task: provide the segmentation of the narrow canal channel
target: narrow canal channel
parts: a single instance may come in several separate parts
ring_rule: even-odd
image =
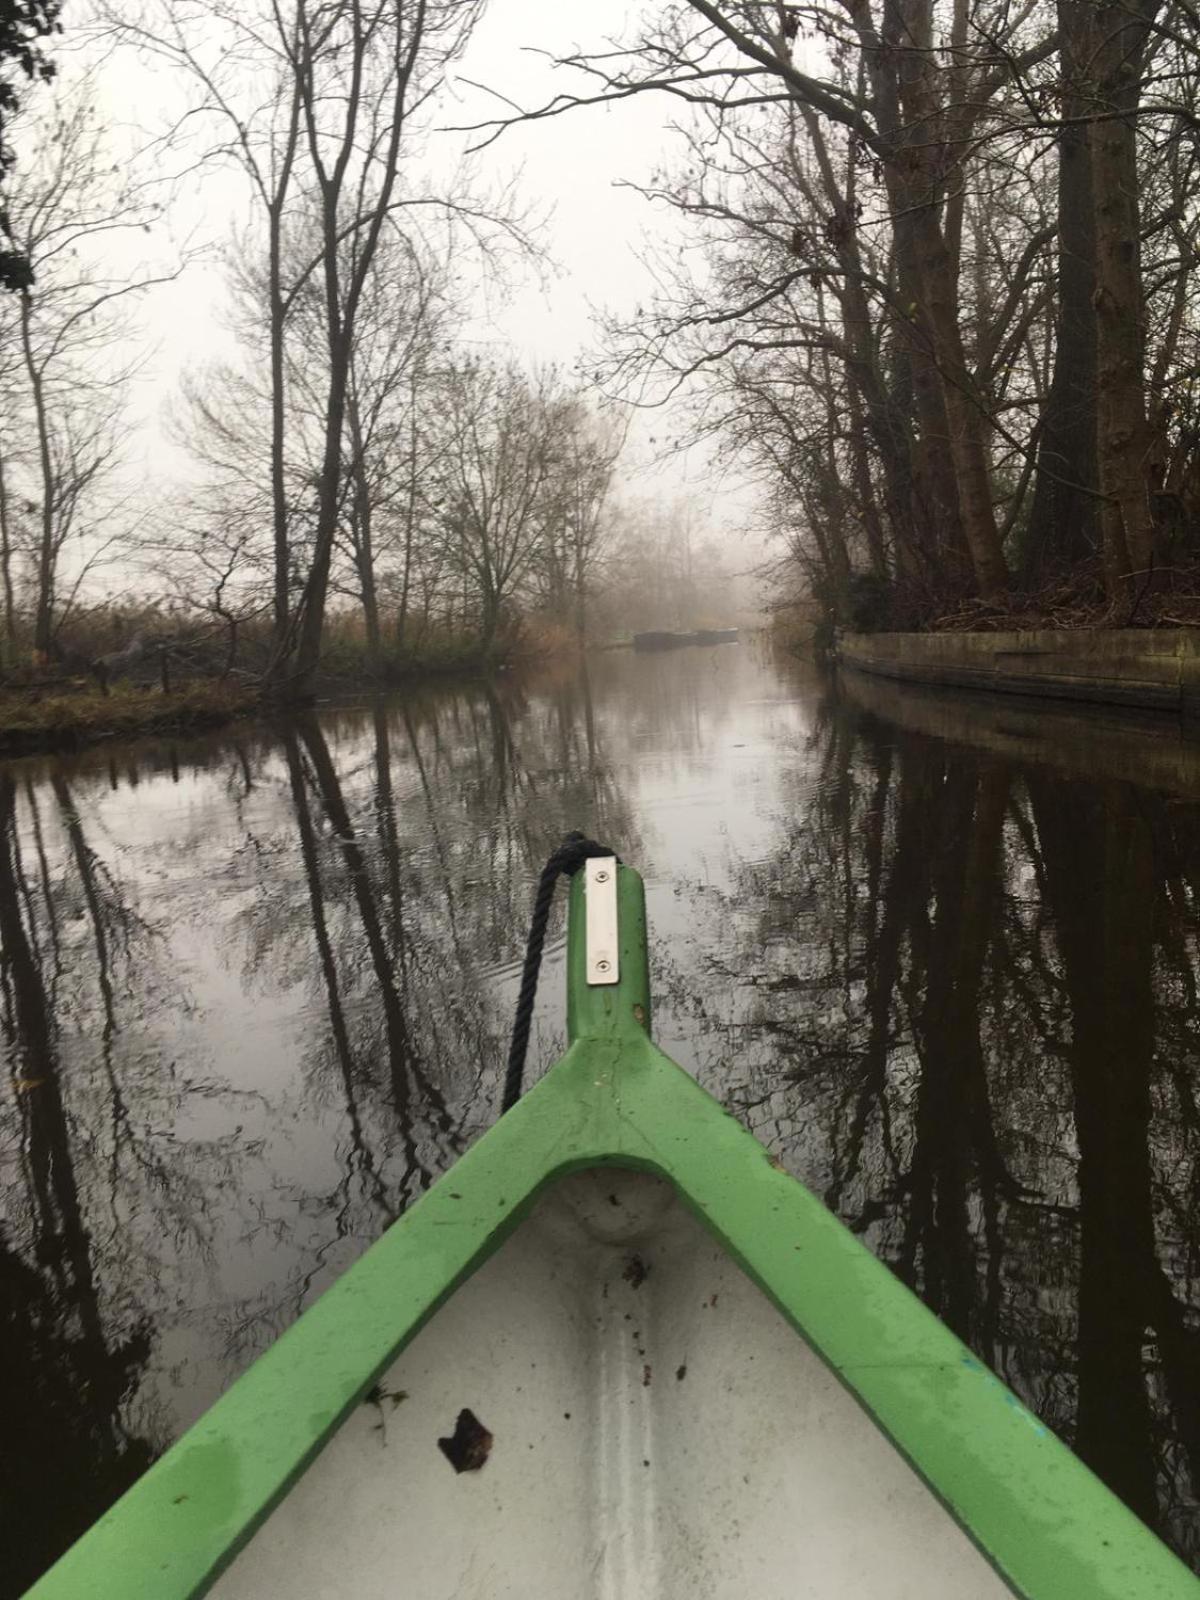
[[[130,746],[0,768],[0,925],[5,1072],[0,1087],[0,1414],[4,1419],[1,1596],[14,1598],[493,1119],[534,874],[564,830],[581,826],[647,874],[658,1037],[1199,1571],[1200,1567],[1200,755],[1169,723],[1132,729],[1060,713],[955,701],[861,680],[839,688],[751,643],[649,656],[614,653],[531,680],[417,694],[193,743]],[[545,969],[533,1054],[544,1067],[562,1040],[560,921]]]

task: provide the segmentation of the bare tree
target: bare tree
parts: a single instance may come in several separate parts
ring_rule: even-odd
[[[889,279],[880,285],[902,353],[925,466],[925,492],[947,549],[967,561],[978,593],[996,597],[1007,585],[1007,569],[991,493],[984,401],[962,337],[959,300],[965,160],[977,140],[1004,131],[1008,117],[1006,94],[1021,73],[1053,53],[1053,33],[1026,9],[1006,20],[963,4],[945,15],[933,0],[897,0],[882,7],[848,6],[844,12],[762,5],[752,0],[674,0],[656,8],[625,47],[567,58],[561,64],[586,73],[596,89],[592,95],[564,95],[533,115],[549,115],[591,101],[647,92],[668,92],[707,110],[715,149],[722,148],[727,128],[760,128],[763,107],[779,107],[786,140],[823,121],[874,174],[873,210],[890,233]],[[737,308],[759,311],[812,267],[801,228],[791,269],[763,285],[749,278],[734,301],[715,309],[710,326],[736,340]],[[797,46],[805,21],[822,40],[823,76],[805,71]],[[857,203],[825,218],[830,237],[859,226]],[[692,145],[704,168],[720,170],[720,161]]]
[[[600,574],[606,550],[614,471],[624,442],[625,429],[615,418],[596,415],[582,391],[567,395],[554,409],[553,428],[555,439],[552,471],[546,490],[548,504],[545,530],[535,558],[535,574],[541,588],[544,606],[562,618],[569,616],[580,648],[586,641],[587,602]]]
[[[381,582],[396,592],[397,638],[403,637],[419,528],[429,524],[423,513],[426,478],[435,468],[441,447],[437,399],[441,378],[440,360],[449,347],[448,326],[453,309],[448,263],[391,224],[380,237],[376,263],[369,277],[360,310],[361,333],[351,353],[347,407],[345,480],[347,487],[341,528],[357,598],[361,604],[369,659],[376,672],[382,667]]]
[[[423,106],[438,91],[445,69],[464,46],[480,10],[479,0],[382,0],[366,10],[356,3],[318,7],[296,0],[297,37],[292,60],[299,88],[305,145],[318,205],[320,255],[317,264],[323,291],[327,367],[322,448],[313,551],[290,648],[277,665],[305,686],[318,666],[335,541],[341,508],[343,452],[352,359],[361,305],[384,226],[403,191],[399,175],[404,142]]]
[[[1090,6],[1088,70],[1085,89],[1092,101],[1091,151],[1095,226],[1097,390],[1097,457],[1100,488],[1104,496],[1101,515],[1106,572],[1110,592],[1117,592],[1127,576],[1146,573],[1154,563],[1154,536],[1146,474],[1149,439],[1145,389],[1146,323],[1141,275],[1136,116],[1141,98],[1146,52],[1160,0]]]
[[[484,659],[494,657],[504,613],[531,569],[543,543],[554,503],[551,488],[560,462],[557,414],[562,398],[559,378],[550,370],[530,379],[518,368],[474,360],[462,364],[446,382],[445,393],[450,439],[439,473],[445,541],[451,566],[459,575],[478,611]]]
[[[271,678],[281,693],[305,693],[319,662],[328,598],[338,579],[336,556],[351,507],[359,538],[372,536],[363,519],[362,485],[351,488],[361,444],[347,438],[363,420],[361,396],[355,401],[355,372],[376,291],[371,287],[381,249],[441,225],[487,251],[508,244],[525,251],[529,242],[508,195],[482,201],[458,173],[439,188],[421,181],[413,168],[447,69],[463,48],[481,11],[482,0],[342,0],[235,6],[224,0],[151,0],[136,17],[109,12],[111,28],[138,48],[181,69],[195,92],[171,137],[191,142],[201,163],[232,161],[246,175],[256,210],[249,243],[258,337],[267,347],[264,400],[270,415],[269,446],[275,631]],[[290,460],[298,431],[312,455],[311,469],[295,484]]]
[[[989,0],[871,0],[829,8],[738,0],[667,0],[641,11],[624,37],[555,61],[575,82],[547,103],[483,126],[485,143],[516,119],[543,119],[650,92],[692,108],[679,124],[684,159],[643,188],[698,224],[710,247],[701,272],[668,261],[655,300],[614,336],[603,379],[641,399],[651,378],[699,396],[694,430],[740,439],[793,504],[824,569],[862,573],[912,599],[909,615],[930,615],[967,596],[1000,605],[1014,569],[1031,580],[1073,566],[1086,592],[1092,555],[1102,551],[1108,601],[1122,607],[1162,556],[1163,537],[1196,539],[1200,524],[1189,512],[1193,422],[1187,356],[1195,203],[1187,152],[1194,146],[1198,46],[1194,8],[1163,0],[1111,6],[996,6]],[[817,458],[831,494],[786,487],[800,460],[808,484]]]
[[[57,102],[52,115],[37,128],[28,160],[9,178],[8,195],[10,235],[33,269],[33,281],[6,310],[10,422],[29,442],[5,463],[4,545],[23,549],[32,567],[34,649],[50,654],[63,616],[65,592],[74,593],[83,575],[118,540],[120,495],[116,480],[127,435],[123,414],[127,386],[141,359],[129,353],[135,327],[129,308],[132,297],[176,275],[178,264],[160,271],[120,262],[120,252],[158,224],[163,207],[160,184],[128,161],[119,164],[103,135],[86,80]],[[63,559],[69,540],[74,542],[73,572],[64,574]]]
[[[273,602],[277,647],[283,650],[291,623],[291,501],[287,485],[286,446],[288,427],[285,369],[285,335],[295,284],[283,268],[287,234],[301,181],[297,160],[302,148],[300,77],[304,68],[298,12],[238,5],[227,0],[152,0],[139,11],[102,5],[101,11],[116,38],[133,44],[144,57],[172,68],[189,101],[172,130],[172,139],[195,147],[199,165],[234,163],[246,179],[264,235],[266,262],[262,291],[267,352],[267,399],[269,422],[267,453],[273,573]]]

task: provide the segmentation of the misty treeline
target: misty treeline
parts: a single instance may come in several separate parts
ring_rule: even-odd
[[[741,0],[672,0],[649,7],[606,51],[563,58],[565,93],[525,115],[545,117],[646,91],[689,104],[680,121],[685,155],[643,187],[694,225],[705,249],[660,262],[661,294],[610,335],[608,383],[691,388],[697,429],[757,474],[795,562],[836,619],[875,626],[1015,609],[1088,603],[1117,622],[1171,612],[1162,590],[1191,590],[1200,533],[1200,369],[1197,96],[1200,79],[1200,15],[1187,0],[1020,0],[836,0],[816,5]]]
[[[209,667],[258,673],[283,692],[304,692],[329,657],[379,671],[417,659],[496,661],[519,642],[524,618],[541,616],[543,637],[584,639],[601,588],[595,628],[694,622],[715,585],[716,555],[696,537],[689,505],[641,503],[616,491],[628,410],[601,406],[590,387],[558,367],[537,368],[472,332],[481,284],[498,294],[540,258],[539,220],[513,180],[486,188],[468,166],[431,159],[432,133],[445,122],[444,84],[482,12],[482,0],[295,0],[282,4],[160,0],[104,7],[89,22],[88,62],[13,127],[21,154],[6,183],[7,226],[32,280],[0,304],[0,585],[7,658],[96,665],[84,612],[100,581],[123,593],[125,637],[99,661],[121,669],[137,659],[140,632],[206,640]],[[226,289],[212,358],[188,371],[168,409],[168,443],[188,465],[139,460],[130,392],[147,359],[137,305],[155,284],[218,273]],[[153,134],[134,137],[105,109],[118,83],[142,84]],[[196,198],[225,195],[232,222],[220,254],[195,240]]]

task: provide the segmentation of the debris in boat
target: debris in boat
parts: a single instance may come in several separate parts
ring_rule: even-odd
[[[379,1421],[373,1425],[373,1430],[382,1433],[384,1446],[387,1442],[386,1433],[386,1414],[384,1410],[384,1401],[390,1401],[393,1410],[408,1397],[408,1392],[403,1390],[388,1391],[380,1383],[376,1383],[367,1391],[362,1404],[372,1404],[379,1413]]]
[[[568,1411],[563,1414],[565,1420],[571,1420],[572,1414]]]
[[[686,1378],[688,1368],[686,1362],[677,1368],[675,1374],[677,1381],[681,1381]]]
[[[651,1382],[652,1369],[650,1364],[643,1364],[642,1387],[649,1387]]]
[[[621,1202],[617,1195],[610,1193],[608,1197],[609,1202],[612,1206],[617,1207],[621,1206]]]
[[[634,1290],[638,1289],[648,1276],[649,1268],[639,1255],[635,1254],[628,1258],[622,1275],[624,1279]]]
[[[644,1007],[639,1003],[635,1003],[633,1010],[633,1014],[636,1021],[643,1027],[646,1025],[646,1012]]]
[[[469,1408],[464,1408],[458,1415],[454,1432],[450,1438],[438,1438],[438,1446],[457,1473],[479,1470],[487,1461],[493,1444],[493,1437]]]
[[[364,1398],[364,1404],[372,1404],[381,1409],[384,1401],[389,1400],[394,1408],[408,1398],[408,1392],[403,1390],[387,1391],[380,1383],[376,1383],[368,1391]]]

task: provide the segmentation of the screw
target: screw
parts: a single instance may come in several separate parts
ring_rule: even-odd
[[[599,883],[608,882],[609,874],[607,870],[598,870],[594,876],[594,881]]]
[[[606,959],[601,958],[595,963],[597,972],[606,973],[610,970],[611,963]]]

